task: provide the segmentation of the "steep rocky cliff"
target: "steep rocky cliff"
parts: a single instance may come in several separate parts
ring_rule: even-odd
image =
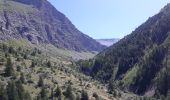
[[[20,38],[28,40],[32,43],[36,44],[43,43],[47,43],[52,44],[57,47],[60,48],[78,51],[101,51],[104,47],[94,40],[81,32],[69,21],[67,17],[58,11],[46,0],[0,0],[0,39],[5,39],[14,38],[18,39]]]

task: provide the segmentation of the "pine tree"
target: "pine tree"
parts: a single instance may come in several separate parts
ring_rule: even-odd
[[[169,90],[165,99],[166,100],[170,100],[170,92]]]
[[[112,91],[114,97],[117,97],[117,91],[115,90]]]
[[[89,100],[89,97],[87,92],[83,90],[81,94],[81,100]]]
[[[9,48],[8,52],[11,53],[15,53],[15,51],[13,47],[9,47]]]
[[[71,85],[69,85],[66,90],[65,92],[65,96],[68,97],[69,97],[72,92],[72,88]]]
[[[21,73],[20,76],[20,80],[24,85],[25,81],[24,73]]]
[[[50,61],[47,62],[47,67],[50,67],[48,68],[52,67],[52,65]]]
[[[23,85],[22,87],[22,82],[20,80],[16,82],[17,91],[19,96],[20,100],[24,100],[25,92]]]
[[[110,81],[108,86],[108,90],[110,94],[115,91],[115,87],[112,81]]]
[[[14,76],[14,72],[13,65],[11,59],[12,58],[7,58],[6,68],[5,71],[5,76],[7,76],[5,77]]]
[[[16,86],[14,81],[12,81],[8,83],[7,87],[7,91],[8,99],[11,100],[20,100]]]
[[[50,95],[51,100],[54,100],[54,89],[52,87],[51,92],[51,97]]]
[[[43,86],[40,93],[41,100],[47,100],[48,99],[47,92],[44,86]]]
[[[8,48],[7,45],[3,44],[2,47],[3,51],[6,52]]]
[[[44,82],[42,77],[40,75],[39,79],[38,84],[39,87],[43,87],[44,86]]]
[[[18,65],[17,67],[17,71],[20,72],[21,72],[21,66]]]
[[[36,65],[34,61],[33,60],[30,67],[32,67],[32,68],[36,66],[34,65]]]
[[[28,58],[27,54],[24,54],[24,57],[22,58],[27,59]]]
[[[69,98],[71,100],[75,100],[75,95],[74,97],[73,91],[71,85],[69,85],[66,90],[64,94],[66,98]]]
[[[26,98],[23,100],[32,100],[31,95],[27,92],[26,91],[24,97]]]
[[[3,85],[0,85],[0,100],[8,100],[8,97],[6,89],[5,90]]]
[[[34,51],[30,54],[33,56],[36,56],[36,51]]]
[[[80,95],[78,93],[76,96],[76,100],[81,100]]]
[[[39,95],[38,95],[36,100],[41,100],[41,96]]]
[[[63,100],[62,96],[60,96],[59,95],[58,100]]]
[[[56,88],[54,96],[57,97],[61,97],[62,95],[62,94],[61,90],[59,86],[56,87],[58,88]]]
[[[155,98],[160,99],[160,95],[161,96],[158,90],[156,90],[155,93],[154,97],[157,97]]]

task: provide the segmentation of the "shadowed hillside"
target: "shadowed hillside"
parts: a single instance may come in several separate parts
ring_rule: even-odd
[[[89,74],[96,79],[97,79],[105,83],[112,83],[117,86],[124,90],[128,90],[135,93],[142,95],[153,96],[157,98],[157,99],[161,98],[161,95],[165,96],[169,96],[168,95],[170,89],[169,84],[170,84],[169,79],[169,60],[170,34],[170,4],[169,4],[163,8],[159,13],[154,16],[150,18],[129,35],[119,41],[119,42],[103,51],[99,54],[93,59],[84,62],[80,62],[81,68],[86,74]]]

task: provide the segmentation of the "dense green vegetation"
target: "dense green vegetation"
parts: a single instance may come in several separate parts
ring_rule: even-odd
[[[170,16],[169,18],[170,11],[169,7],[170,5],[167,5],[161,12],[154,16],[148,19],[145,23],[140,26],[134,31],[129,35],[124,38],[114,45],[105,50],[99,54],[93,59],[92,59],[85,61],[79,61],[78,63],[80,66],[82,71],[88,75],[90,75],[94,78],[99,80],[104,83],[110,83],[110,82],[117,87],[118,87],[123,90],[128,90],[135,93],[142,95],[147,95],[152,96],[158,99],[162,97],[164,97],[168,96],[168,91],[170,90],[169,85],[169,60],[170,32],[170,25],[169,27],[170,20]]]

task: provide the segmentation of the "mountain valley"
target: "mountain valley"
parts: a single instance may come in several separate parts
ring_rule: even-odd
[[[48,0],[0,0],[0,100],[170,100],[170,65],[169,67],[170,59],[170,4],[167,4],[159,13],[154,16],[149,18],[146,22],[141,25],[130,34],[122,39],[98,39],[96,40],[86,35],[77,29],[67,17],[56,9]]]

